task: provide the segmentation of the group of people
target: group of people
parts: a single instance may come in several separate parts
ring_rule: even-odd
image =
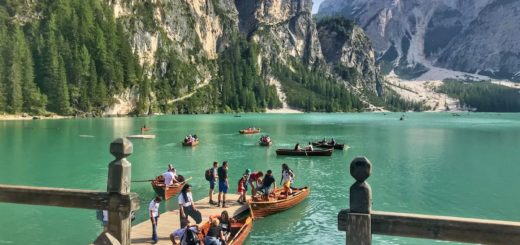
[[[267,135],[264,135],[260,137],[260,142],[266,143],[270,143],[271,142],[271,138]]]
[[[200,232],[201,227],[199,225],[202,221],[202,215],[195,205],[192,194],[192,186],[189,184],[185,184],[178,196],[179,213],[181,228],[171,233],[170,238],[173,244],[177,244],[178,239],[181,245],[187,244],[194,239],[198,239],[196,234]],[[253,171],[246,169],[238,181],[238,186],[237,191],[240,195],[238,202],[243,204],[247,199],[247,192],[250,186],[252,198],[264,200],[268,200],[270,195],[277,190],[277,185],[272,170],[267,170],[265,174],[261,171]],[[229,163],[226,161],[222,162],[221,166],[215,161],[210,169],[206,170],[205,176],[209,184],[209,203],[218,207],[226,208],[226,195],[229,189],[229,175],[228,177]],[[221,215],[210,219],[211,224],[209,230],[207,231],[204,244],[213,245],[219,245],[224,244],[229,234],[231,220],[228,214],[225,210]],[[149,215],[152,225],[152,240],[154,244],[158,241],[157,230],[157,226],[159,219],[159,206],[163,199],[157,195],[149,204]],[[293,193],[291,186],[294,180],[294,173],[286,163],[283,163],[280,184],[283,188],[282,194],[286,198]],[[162,174],[165,180],[165,185],[168,186],[178,183],[178,177],[175,169],[170,163],[166,172]],[[218,183],[218,198],[216,203],[213,199],[213,193]],[[190,224],[188,217],[192,218],[196,224]]]
[[[317,142],[323,144],[336,145],[337,142],[333,139],[335,138],[333,138],[332,137],[330,142],[326,142],[328,141],[324,138],[322,139],[324,140]]]
[[[184,142],[187,143],[191,143],[198,140],[198,136],[196,134],[192,135],[190,135],[192,134],[188,135],[184,138]]]
[[[303,151],[301,150],[309,151],[313,151],[313,146],[311,142],[309,142],[308,145],[302,148],[300,145],[300,143],[297,143],[294,148],[295,151]]]

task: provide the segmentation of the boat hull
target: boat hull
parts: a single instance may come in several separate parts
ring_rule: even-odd
[[[158,176],[156,179],[151,182],[152,187],[155,193],[159,196],[163,198],[163,200],[168,200],[178,194],[186,183],[185,181],[173,185],[166,188],[164,184],[164,180],[161,180]]]
[[[239,133],[242,134],[255,134],[260,133],[261,130],[260,129],[250,130],[244,129],[246,130],[239,130]]]
[[[284,211],[290,208],[295,206],[304,200],[308,196],[310,192],[310,188],[304,187],[299,190],[288,197],[289,198],[270,201],[256,201],[252,199],[249,200],[248,203],[250,207],[251,214],[254,219],[259,218],[265,217],[269,215]],[[279,196],[282,190],[278,190],[275,196]]]
[[[231,223],[231,231],[230,229],[231,234],[226,242],[227,245],[241,245],[244,243],[248,236],[252,228],[253,224],[253,220],[251,216],[247,216],[246,218],[240,220],[236,220],[236,222]],[[204,239],[204,235],[202,234],[206,234],[210,227],[210,222],[206,221],[202,226],[201,230],[203,231],[199,234],[199,239],[200,237],[203,241]]]
[[[310,151],[303,150],[297,151],[299,150],[285,149],[277,149],[276,152],[277,155],[299,156],[331,156],[332,154],[333,149],[320,150],[316,150]]]
[[[330,149],[334,149],[343,150],[345,146],[344,144],[338,144],[332,145],[327,143],[323,143],[315,142],[316,143],[312,143],[312,145],[319,148]]]
[[[262,146],[271,146],[272,144],[272,142],[259,142],[259,145]]]
[[[185,146],[195,146],[199,144],[199,140],[195,140],[197,141],[189,142],[182,142],[182,145]]]

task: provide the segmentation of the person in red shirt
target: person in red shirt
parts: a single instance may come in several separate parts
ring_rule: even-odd
[[[249,173],[249,178],[247,182],[248,182],[251,187],[251,192],[253,197],[255,196],[256,192],[256,190],[260,182],[262,177],[263,177],[263,172],[259,171],[258,172],[254,172],[250,174]]]

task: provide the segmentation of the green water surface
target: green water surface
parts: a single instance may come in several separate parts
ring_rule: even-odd
[[[373,192],[373,208],[377,210],[520,221],[520,114],[464,114],[458,117],[440,113],[408,113],[404,121],[397,120],[402,114],[363,113],[359,114],[299,114],[291,115],[245,114],[240,117],[229,115],[162,116],[142,118],[122,118],[26,121],[0,121],[0,184],[8,184],[106,190],[107,164],[114,158],[108,153],[109,143],[115,138],[138,133],[140,125],[146,124],[158,138],[151,140],[133,140],[134,152],[129,158],[132,164],[132,180],[150,179],[165,170],[167,164],[172,163],[183,176],[192,176],[193,192],[196,200],[207,196],[208,185],[203,176],[213,161],[230,161],[231,192],[235,192],[239,175],[247,168],[262,170],[272,169],[278,181],[282,163],[287,163],[296,173],[296,185],[309,185],[312,193],[303,203],[285,212],[256,221],[246,244],[345,244],[345,234],[337,230],[337,212],[348,206],[348,189],[354,180],[348,173],[349,162],[356,156],[365,155],[373,162],[373,174],[369,179]],[[0,202],[0,244],[86,244],[93,241],[102,229],[92,210],[6,204]],[[276,148],[292,148],[297,141],[301,143],[332,136],[350,146],[348,150],[334,152],[332,157],[279,157],[274,153]],[[141,196],[141,209],[137,214],[137,222],[145,220],[147,203],[154,195],[149,183],[133,183],[131,189]],[[239,135],[238,130],[250,126],[259,127],[273,139],[274,145],[270,147],[257,146],[258,135]],[[380,236],[374,236],[374,244],[436,244],[436,241]],[[190,132],[199,135],[202,144],[194,148],[181,147],[180,140]],[[170,210],[178,206],[171,200],[160,208]]]

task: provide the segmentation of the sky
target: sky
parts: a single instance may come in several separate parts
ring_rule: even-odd
[[[313,0],[313,6],[312,13],[314,14],[318,12],[319,4],[320,6],[321,2],[325,1],[323,0]]]

